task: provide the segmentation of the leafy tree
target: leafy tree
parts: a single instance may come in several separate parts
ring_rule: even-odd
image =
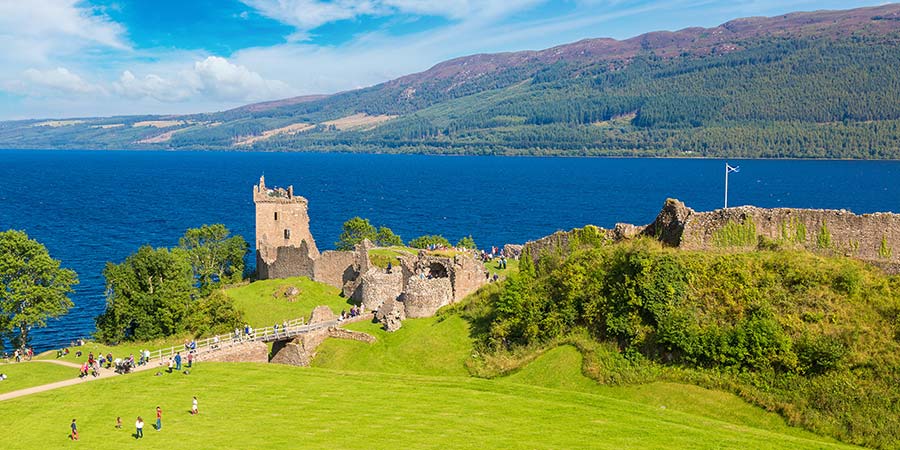
[[[23,346],[28,345],[29,329],[46,326],[46,320],[66,314],[73,304],[66,294],[73,292],[72,286],[78,283],[77,275],[74,271],[60,267],[60,261],[53,259],[45,247],[37,241],[28,238],[27,234],[21,231],[10,230],[5,232],[0,232],[0,325],[3,332],[15,334],[13,340],[16,345]]]
[[[424,235],[414,239],[409,242],[409,246],[414,248],[425,249],[433,245],[446,247],[450,247],[451,245],[447,239],[440,235]]]
[[[212,225],[204,225],[199,228],[188,229],[179,241],[179,247],[183,250],[192,270],[193,275],[201,294],[208,294],[215,287],[223,283],[231,283],[240,281],[243,275],[245,265],[244,260],[249,248],[248,243],[239,235],[229,237],[230,232],[222,223]]]
[[[196,336],[218,334],[229,332],[244,323],[243,313],[234,307],[233,300],[220,290],[215,290],[208,296],[197,301],[192,307],[186,322],[186,328]]]
[[[456,247],[471,249],[477,249],[476,243],[471,235],[462,238],[457,242]]]
[[[376,245],[383,247],[396,246],[402,246],[403,244],[401,237],[394,233],[390,228],[383,226],[379,227],[375,240]]]
[[[144,246],[120,264],[107,263],[103,273],[106,279],[107,293],[107,303],[105,312],[96,318],[98,338],[107,342],[117,342],[121,340],[145,340],[174,334],[183,330],[183,320],[187,315],[195,289],[191,266],[182,253],[162,248],[154,249],[149,246]]]
[[[353,250],[356,245],[367,239],[374,242],[377,238],[378,232],[374,226],[367,220],[357,216],[350,219],[343,224],[342,231],[338,240],[335,244],[338,250]]]

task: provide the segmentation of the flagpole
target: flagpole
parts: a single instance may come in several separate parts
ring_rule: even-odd
[[[725,183],[724,204],[724,209],[728,209],[728,178],[729,168],[727,163],[726,161],[725,172]]]

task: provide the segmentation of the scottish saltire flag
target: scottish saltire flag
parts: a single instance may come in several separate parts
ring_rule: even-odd
[[[730,166],[726,161],[726,173],[739,172],[739,166],[735,167]]]

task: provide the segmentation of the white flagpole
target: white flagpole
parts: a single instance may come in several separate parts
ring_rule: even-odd
[[[727,209],[728,207],[728,179],[729,167],[726,161],[725,168],[725,183],[724,204],[724,208]]]

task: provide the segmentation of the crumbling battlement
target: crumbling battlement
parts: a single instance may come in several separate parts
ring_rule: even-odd
[[[890,213],[857,214],[844,210],[778,208],[772,209],[744,206],[698,213],[676,199],[668,199],[653,223],[643,227],[618,223],[613,231],[591,226],[566,232],[560,231],[541,239],[527,243],[525,249],[535,261],[543,255],[564,254],[582,242],[604,239],[615,242],[639,236],[648,236],[659,240],[667,245],[690,250],[721,248],[748,249],[757,248],[760,237],[787,247],[796,246],[812,251],[856,257],[886,268],[896,267],[900,262],[900,214]]]

